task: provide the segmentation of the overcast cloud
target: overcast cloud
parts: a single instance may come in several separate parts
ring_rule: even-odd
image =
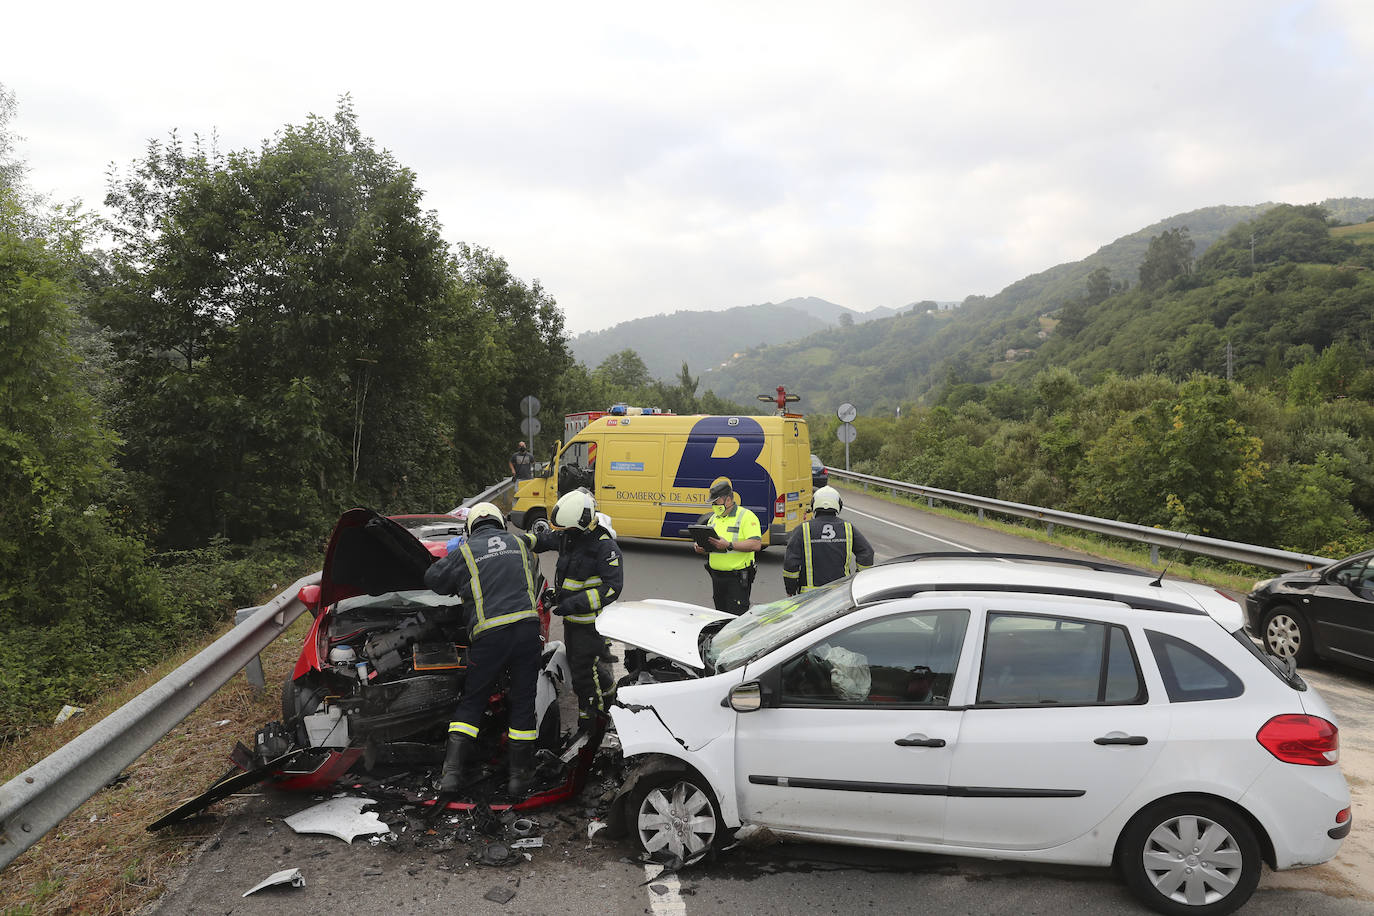
[[[107,165],[127,166],[153,138],[218,132],[221,150],[255,147],[285,124],[332,113],[341,94],[351,93],[362,130],[414,171],[449,240],[487,246],[558,299],[573,333],[678,309],[720,309],[811,294],[858,310],[995,292],[1029,273],[1088,255],[1102,245],[1175,213],[1212,205],[1372,196],[1374,5],[1365,0],[1178,2],[823,2],[571,3],[150,3],[31,3],[5,12],[0,81],[17,95],[20,144],[34,188],[102,210]]]

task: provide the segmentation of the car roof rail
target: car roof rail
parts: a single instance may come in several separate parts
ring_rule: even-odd
[[[1200,616],[1208,616],[1205,610],[1178,603],[1088,588],[1068,588],[1008,583],[966,582],[941,582],[937,583],[919,583],[885,589],[867,596],[859,605],[865,607],[888,601],[911,597],[926,592],[999,592],[1085,598],[1118,602],[1139,610],[1151,610]]]
[[[1120,573],[1143,577],[1154,578],[1154,573],[1090,558],[1077,558],[1042,555],[995,552],[942,551],[906,554],[886,560],[875,565],[884,566],[907,562],[938,559],[972,559],[1035,562],[1074,566],[1105,572]]]

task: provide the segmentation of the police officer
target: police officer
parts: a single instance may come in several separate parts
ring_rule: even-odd
[[[852,524],[837,517],[843,506],[839,492],[829,485],[815,491],[812,502],[813,517],[793,531],[787,545],[783,563],[783,578],[787,594],[792,595],[817,587],[873,565],[874,551],[867,539]]]
[[[715,609],[738,615],[749,610],[751,589],[756,573],[755,553],[762,549],[762,534],[759,520],[751,510],[737,503],[731,480],[723,477],[714,481],[709,492],[713,512],[703,520],[715,530],[715,536],[708,539],[713,549],[708,553],[698,544],[693,546],[697,553],[707,553],[707,570],[711,576]]]
[[[522,796],[531,781],[536,738],[536,692],[542,649],[535,591],[536,567],[527,542],[507,532],[502,510],[487,501],[471,507],[466,521],[467,540],[425,571],[424,586],[439,594],[459,594],[466,612],[471,642],[466,658],[466,676],[463,692],[450,724],[448,744],[439,787],[441,793],[455,793],[467,780],[467,769],[474,760],[480,721],[499,676],[508,669],[510,712],[508,734],[510,757],[508,792],[513,796]]]
[[[594,496],[580,488],[563,495],[555,505],[552,518],[556,530],[523,535],[536,553],[556,549],[558,553],[555,576],[555,613],[563,617],[565,643],[579,710],[579,728],[585,728],[596,713],[604,711],[606,699],[614,692],[608,641],[596,631],[595,621],[600,612],[623,593],[624,582],[620,551],[613,534],[599,521]]]

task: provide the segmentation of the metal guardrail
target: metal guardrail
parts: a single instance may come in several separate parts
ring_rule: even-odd
[[[1246,544],[1016,503],[907,483],[849,471],[827,468],[829,476],[843,481],[862,484],[865,490],[871,486],[925,498],[930,503],[938,501],[977,508],[980,520],[986,511],[1044,521],[1051,531],[1056,524],[1144,543],[1151,544],[1151,562],[1158,564],[1158,548],[1163,547],[1285,571],[1307,569],[1332,563],[1333,559]]]
[[[307,609],[297,596],[302,587],[320,582],[318,571],[300,579],[263,606],[256,609],[228,632],[138,696],[62,747],[0,787],[0,871],[119,774],[230,680],[240,670],[257,661],[257,655]],[[508,507],[515,484],[509,477],[461,504],[458,508],[487,500]]]

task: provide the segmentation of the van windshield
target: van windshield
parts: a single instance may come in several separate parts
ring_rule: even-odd
[[[847,577],[801,594],[754,607],[728,624],[712,637],[704,652],[705,661],[716,672],[731,670],[765,654],[801,634],[849,612],[854,607]]]

